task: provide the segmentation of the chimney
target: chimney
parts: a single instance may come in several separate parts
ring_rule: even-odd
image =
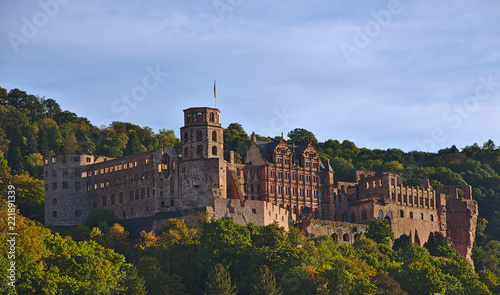
[[[234,151],[230,151],[230,163],[233,164],[234,164]]]

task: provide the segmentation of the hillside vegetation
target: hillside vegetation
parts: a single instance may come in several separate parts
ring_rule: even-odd
[[[279,293],[257,293],[256,289],[269,287],[257,285],[274,280],[276,287],[286,294],[392,294],[376,291],[385,289],[381,285],[396,286],[410,294],[426,294],[434,292],[445,294],[486,294],[497,291],[500,272],[500,150],[492,140],[459,148],[452,146],[433,153],[415,151],[405,152],[396,148],[384,150],[361,148],[351,141],[328,140],[320,143],[311,131],[297,128],[288,133],[288,142],[298,145],[313,143],[325,164],[328,160],[335,171],[336,180],[353,181],[355,170],[402,173],[404,184],[417,186],[423,178],[430,178],[432,186],[466,184],[473,186],[473,197],[479,204],[479,217],[473,257],[479,276],[470,272],[459,257],[443,259],[432,258],[427,249],[412,245],[396,250],[365,238],[353,246],[339,246],[327,238],[306,242],[296,231],[284,235],[279,228],[270,226],[262,228],[242,227],[227,221],[205,223],[194,228],[172,222],[158,233],[145,233],[136,247],[128,242],[125,229],[115,228],[114,224],[96,227],[81,225],[61,238],[35,221],[43,222],[43,156],[67,153],[89,154],[120,157],[172,145],[179,149],[179,141],[174,132],[180,126],[154,131],[150,128],[123,122],[114,122],[108,126],[97,128],[89,120],[67,110],[62,110],[54,99],[32,95],[18,89],[7,90],[0,87],[0,195],[5,199],[8,183],[16,187],[16,204],[27,229],[41,234],[27,234],[40,249],[39,254],[21,261],[30,265],[25,276],[51,277],[56,281],[51,286],[40,283],[38,289],[23,294],[55,294],[77,285],[83,290],[93,287],[84,283],[92,278],[84,274],[77,278],[63,272],[66,261],[53,255],[62,255],[59,251],[84,251],[94,259],[125,260],[109,271],[128,275],[107,281],[119,292],[126,292],[131,279],[137,294],[148,291],[153,294],[237,294],[270,294]],[[251,139],[239,123],[231,123],[224,131],[225,156],[231,150],[236,151],[235,160],[241,162]],[[208,282],[212,280],[227,281],[230,276],[232,280],[225,293],[208,290],[219,286]],[[121,237],[121,247],[117,246],[118,241],[107,236],[111,233]],[[134,275],[135,267],[126,263],[133,263],[145,281]],[[410,286],[420,283],[424,285],[420,291]],[[193,255],[183,254],[181,250],[194,251]],[[271,141],[274,139],[258,136],[259,140]],[[286,283],[299,286],[293,290]],[[103,252],[106,247],[112,252]]]

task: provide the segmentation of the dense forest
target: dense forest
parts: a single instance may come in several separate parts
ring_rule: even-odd
[[[370,225],[371,234],[352,245],[339,245],[327,237],[308,241],[296,229],[286,233],[276,225],[261,227],[236,225],[229,218],[205,223],[195,216],[191,222],[172,221],[155,232],[143,233],[139,241],[129,242],[127,231],[106,211],[99,211],[89,217],[86,223],[67,231],[43,228],[43,156],[67,153],[80,153],[119,157],[171,145],[179,148],[179,141],[172,128],[155,132],[150,128],[123,122],[114,122],[109,126],[98,128],[86,119],[61,108],[55,100],[29,94],[18,89],[7,90],[0,87],[0,186],[2,219],[0,268],[7,269],[6,216],[7,207],[5,201],[8,183],[16,186],[17,226],[24,239],[19,241],[17,294],[278,294],[427,294],[437,292],[444,294],[498,294],[500,273],[500,150],[491,140],[481,144],[474,143],[460,149],[454,146],[430,153],[416,151],[406,152],[395,148],[384,150],[361,148],[350,141],[328,140],[320,143],[311,131],[297,128],[288,133],[288,142],[297,145],[313,143],[325,163],[329,160],[337,180],[353,180],[355,170],[400,172],[406,185],[418,185],[423,178],[429,178],[432,185],[470,184],[473,188],[473,197],[479,204],[479,218],[473,255],[476,273],[437,235],[424,247],[407,243],[404,236],[390,243],[391,235],[382,226]],[[241,162],[251,139],[240,124],[232,123],[224,130],[225,156],[231,150],[236,151],[235,160]],[[15,292],[7,287],[6,277],[2,276],[1,293]],[[258,140],[271,141],[276,139],[258,136]]]

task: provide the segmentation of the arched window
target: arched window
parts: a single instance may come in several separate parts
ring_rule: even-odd
[[[404,218],[404,210],[400,210],[400,217],[403,218]]]
[[[189,112],[186,116],[186,120],[188,124],[189,123],[191,122],[191,115]]]
[[[212,141],[217,142],[217,132],[216,131],[212,131]]]
[[[430,221],[434,221],[434,218],[432,214],[430,216]]]
[[[366,210],[363,209],[362,212],[362,219],[363,221],[367,220],[367,214]]]
[[[383,211],[380,209],[378,212],[378,218],[383,218],[384,214],[383,216]]]
[[[343,235],[343,241],[345,242],[349,242],[349,236],[347,233]]]
[[[183,141],[186,142],[188,141],[188,133],[186,132],[184,132]]]
[[[203,146],[202,145],[198,145],[197,148],[197,155],[202,155],[203,150]]]
[[[199,110],[196,114],[196,122],[203,122],[203,113],[200,111]]]
[[[196,133],[196,140],[198,141],[202,141],[202,131],[200,130],[199,129]]]
[[[393,219],[393,215],[391,211],[388,211],[386,218],[390,221],[394,220]]]
[[[184,150],[184,156],[187,157],[188,155],[188,150],[187,146]]]
[[[410,212],[410,219],[413,219],[413,212]]]
[[[334,241],[338,241],[338,237],[336,233],[334,233],[330,236],[332,237]]]
[[[359,239],[360,237],[360,235],[361,234],[357,233],[354,235],[354,239],[355,241]]]
[[[354,212],[351,212],[351,223],[355,223],[356,221],[356,217]]]
[[[423,220],[424,220],[424,216],[422,212],[420,215],[420,219]]]
[[[218,147],[214,146],[212,148],[212,153],[215,157],[217,154],[217,148]]]
[[[215,122],[215,117],[214,113],[210,113],[209,118],[210,122]]]

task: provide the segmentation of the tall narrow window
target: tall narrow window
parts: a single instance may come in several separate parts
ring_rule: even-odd
[[[212,131],[212,141],[217,142],[217,132],[216,131]]]
[[[203,150],[203,146],[202,145],[198,145],[197,148],[197,155],[202,155]]]
[[[199,129],[196,133],[196,140],[198,141],[202,141],[202,131],[200,130]]]
[[[217,154],[217,148],[218,147],[214,146],[212,148],[212,153],[215,157]]]
[[[215,122],[215,117],[214,113],[210,113],[210,117],[209,118],[210,122]]]

